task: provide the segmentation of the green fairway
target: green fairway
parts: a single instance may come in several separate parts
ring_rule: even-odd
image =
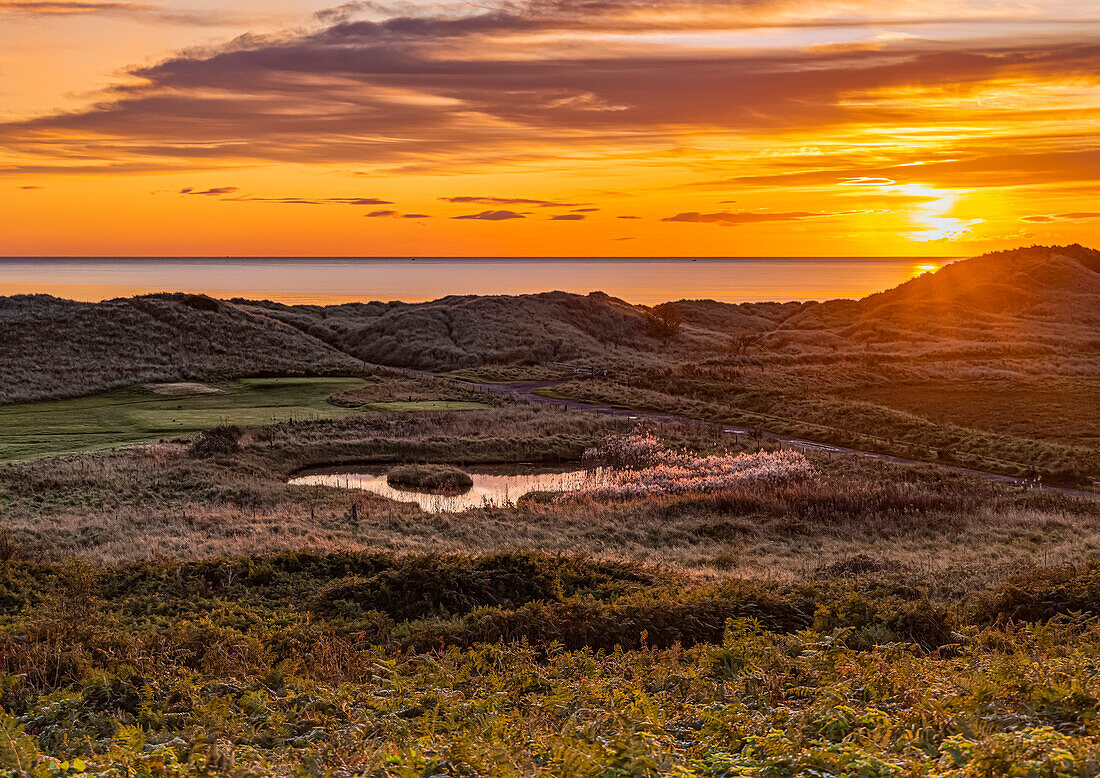
[[[189,433],[221,424],[249,426],[347,415],[357,411],[329,404],[328,397],[333,393],[361,387],[366,383],[360,378],[249,378],[213,385],[219,392],[181,396],[159,394],[148,388],[135,387],[83,398],[0,407],[0,461],[31,458],[111,448]]]

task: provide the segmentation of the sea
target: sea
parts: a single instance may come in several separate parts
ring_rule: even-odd
[[[220,299],[241,298],[296,304],[332,304],[375,301],[425,302],[451,295],[510,295],[558,290],[583,294],[597,290],[636,304],[650,305],[668,300],[711,299],[730,303],[858,298],[893,287],[919,275],[937,270],[957,258],[937,257],[539,258],[466,257],[344,258],[285,257],[117,258],[19,258],[0,258],[0,295],[43,294],[80,301],[96,301],[162,291],[200,292]]]

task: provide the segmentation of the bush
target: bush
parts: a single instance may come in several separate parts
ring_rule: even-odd
[[[400,621],[433,616],[463,615],[479,607],[490,606],[514,607],[536,600],[560,600],[563,594],[557,566],[552,558],[521,554],[500,554],[481,558],[431,556],[408,558],[370,577],[351,576],[333,581],[322,588],[315,598],[314,607],[320,613],[381,611]]]
[[[1083,565],[1052,568],[1038,568],[1013,576],[979,604],[976,616],[979,621],[987,623],[1005,619],[1033,622],[1044,621],[1057,615],[1078,612],[1093,614],[1100,613],[1100,558],[1092,558]]]
[[[202,431],[190,446],[190,455],[197,458],[207,458],[223,454],[235,453],[240,450],[240,441],[244,432],[240,427],[233,425],[222,425]]]
[[[473,487],[473,480],[468,474],[454,467],[443,465],[412,465],[393,468],[387,475],[387,482],[391,487],[422,492],[463,493]]]

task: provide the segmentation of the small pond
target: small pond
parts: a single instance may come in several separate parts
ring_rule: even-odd
[[[557,492],[575,491],[593,483],[600,476],[597,471],[510,465],[506,466],[476,466],[472,469],[463,468],[472,478],[474,486],[462,493],[435,494],[394,488],[387,483],[387,468],[357,468],[354,472],[316,471],[304,474],[289,481],[290,485],[325,486],[370,491],[396,501],[417,503],[427,512],[460,512],[471,508],[513,506],[525,494],[542,491]]]

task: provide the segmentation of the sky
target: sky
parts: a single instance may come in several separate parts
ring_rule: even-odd
[[[819,0],[521,0],[354,2],[295,0],[208,0],[92,1],[0,0],[0,256],[964,256],[1021,245],[1079,243],[1100,247],[1100,8],[1094,0]]]

